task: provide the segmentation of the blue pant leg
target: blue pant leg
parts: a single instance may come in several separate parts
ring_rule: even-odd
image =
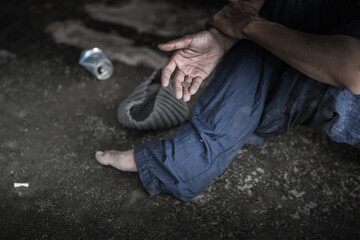
[[[310,78],[294,69],[290,69],[284,73],[280,77],[272,95],[271,100],[266,103],[260,123],[255,132],[258,136],[265,137],[276,136],[286,132],[291,128],[300,125],[310,127],[323,126],[323,131],[333,140],[337,142],[347,143],[360,149],[360,95],[353,95],[346,89],[335,87],[322,83]]]
[[[309,127],[322,126],[325,133],[333,140],[339,142],[347,143],[360,149],[360,95],[353,95],[348,90],[328,85],[317,81],[292,68],[290,68],[282,73],[274,89],[270,95],[266,105],[259,125],[255,132],[259,136],[266,137],[273,136],[285,133],[289,129],[298,125],[301,125]],[[340,25],[337,25],[326,34],[342,34],[351,36],[356,38],[360,38],[360,6],[343,5],[341,9],[335,9],[340,12],[342,16],[339,22]],[[343,21],[348,19],[348,23]]]
[[[135,158],[141,181],[151,196],[159,193],[168,193],[184,201],[190,200],[208,186],[212,179],[221,174],[236,155],[248,136],[253,133],[259,122],[268,92],[272,84],[277,78],[277,66],[280,61],[260,47],[248,41],[244,40],[235,45],[227,54],[219,65],[215,75],[208,87],[202,94],[194,107],[193,118],[184,123],[172,138],[160,141],[148,142],[135,147]]]

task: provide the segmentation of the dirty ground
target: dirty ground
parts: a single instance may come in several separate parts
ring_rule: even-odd
[[[355,239],[360,237],[359,221],[360,207],[360,150],[343,144],[332,142],[318,129],[297,128],[285,135],[268,139],[263,146],[244,146],[225,173],[215,179],[201,195],[186,203],[179,201],[168,195],[148,196],[136,174],[120,172],[109,167],[102,166],[95,161],[94,154],[96,150],[126,150],[141,142],[171,136],[176,130],[145,132],[126,129],[119,125],[116,118],[116,108],[154,69],[162,65],[169,55],[157,51],[156,44],[201,29],[206,18],[220,7],[223,2],[215,1],[153,1],[137,0],[119,1],[115,0],[103,1],[81,0],[77,1],[5,0],[0,2],[0,85],[0,239],[252,239]],[[76,63],[82,50],[94,45],[103,48],[114,62],[115,74],[110,80],[98,81]],[[14,183],[28,183],[29,187],[14,187]]]

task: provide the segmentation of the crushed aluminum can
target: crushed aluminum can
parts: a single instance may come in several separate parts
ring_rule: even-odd
[[[101,49],[94,47],[96,48],[88,49],[83,51],[80,56],[79,63],[82,66],[95,76],[97,79],[101,80],[105,80],[111,77],[113,73],[113,66],[110,60],[109,60]]]

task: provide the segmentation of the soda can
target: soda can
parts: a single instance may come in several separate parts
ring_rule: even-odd
[[[105,80],[111,77],[113,73],[113,66],[111,62],[106,56],[102,50],[96,47],[95,48],[89,49],[83,51],[80,56],[79,63],[82,66],[95,76],[97,79],[101,80]]]

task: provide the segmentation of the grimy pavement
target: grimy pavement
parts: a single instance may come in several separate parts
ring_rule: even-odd
[[[2,0],[0,6],[0,141],[0,239],[287,239],[358,239],[360,235],[359,224],[360,202],[360,150],[347,145],[333,142],[322,133],[321,129],[296,128],[285,135],[268,139],[262,146],[244,146],[224,174],[216,178],[202,194],[186,203],[164,194],[149,198],[136,173],[126,173],[98,164],[94,157],[95,151],[113,149],[126,150],[141,142],[169,137],[175,132],[176,128],[163,131],[141,132],[124,128],[117,122],[116,111],[118,104],[123,100],[158,67],[162,65],[170,55],[161,53],[155,48],[158,43],[201,29],[206,18],[219,8],[223,2],[213,1],[147,1],[143,0],[121,1],[114,0],[102,1],[80,0],[76,1]],[[115,73],[110,80],[98,81],[77,64],[82,49],[98,45],[105,50],[114,63]],[[28,183],[29,187],[14,187],[14,183]]]

